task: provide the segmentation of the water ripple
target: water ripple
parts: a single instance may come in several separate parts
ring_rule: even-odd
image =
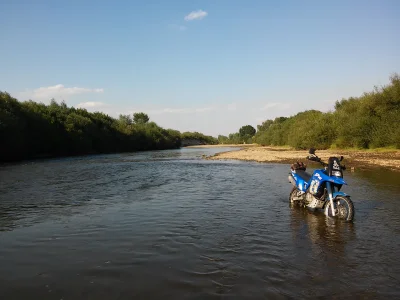
[[[321,214],[290,208],[287,200],[290,186],[287,180],[288,165],[205,161],[198,159],[212,150],[185,149],[172,151],[46,160],[23,164],[8,165],[0,170],[0,293],[4,299],[24,299],[32,297],[39,299],[189,299],[332,298],[400,298],[399,288],[398,237],[400,225],[398,197],[399,191],[390,182],[387,190],[368,183],[370,174],[347,173],[349,185],[346,189],[351,194],[356,207],[356,220],[354,225],[327,219]],[[374,174],[374,180],[380,177]]]

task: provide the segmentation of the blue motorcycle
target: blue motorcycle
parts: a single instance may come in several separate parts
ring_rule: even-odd
[[[308,160],[320,163],[324,168],[315,170],[312,174],[306,172],[306,165],[300,161],[291,165],[291,171],[288,177],[289,181],[294,185],[289,197],[290,203],[294,205],[299,205],[314,210],[323,210],[326,216],[333,217],[348,221],[353,221],[354,215],[354,206],[350,196],[340,191],[343,185],[347,185],[343,178],[343,172],[346,168],[340,164],[344,157],[330,157],[327,163],[323,162],[315,153],[315,149],[311,148],[307,157]]]

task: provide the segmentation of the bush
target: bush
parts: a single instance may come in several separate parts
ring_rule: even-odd
[[[333,112],[325,113],[313,110],[302,112],[288,118],[281,117],[274,120],[267,120],[258,126],[258,130],[255,136],[255,141],[262,145],[288,145],[300,149],[306,149],[310,147],[315,147],[319,149],[325,149],[332,146],[341,147],[371,148],[382,147],[395,147],[400,148],[400,76],[396,74],[390,77],[390,84],[380,88],[376,87],[372,92],[366,93],[359,97],[354,97],[337,101]]]
[[[131,116],[121,116],[117,120],[101,112],[90,113],[83,109],[70,108],[64,103],[57,104],[53,99],[49,105],[40,104],[32,101],[20,102],[5,92],[0,92],[0,161],[11,161],[46,156],[72,155],[94,153],[111,153],[144,150],[180,148],[181,142],[181,136],[179,131],[161,128],[155,122],[149,122],[147,115],[143,113],[135,113],[133,122]]]

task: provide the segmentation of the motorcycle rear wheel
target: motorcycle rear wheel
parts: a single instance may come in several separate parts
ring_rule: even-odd
[[[354,206],[352,200],[348,196],[346,197],[342,196],[338,196],[332,201],[334,202],[335,216],[336,218],[347,221],[353,221],[354,217]],[[328,201],[325,207],[324,211],[326,216],[333,217],[332,212],[331,205],[330,201]]]
[[[301,205],[303,204],[303,200],[294,200],[294,199],[300,191],[296,188],[298,187],[293,187],[290,193],[289,198],[290,205]]]

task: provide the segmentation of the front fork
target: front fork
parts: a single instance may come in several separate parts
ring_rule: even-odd
[[[332,216],[335,217],[335,210],[333,200],[333,196],[332,187],[330,182],[327,182],[326,186],[328,194],[329,199],[331,206],[332,212]]]

